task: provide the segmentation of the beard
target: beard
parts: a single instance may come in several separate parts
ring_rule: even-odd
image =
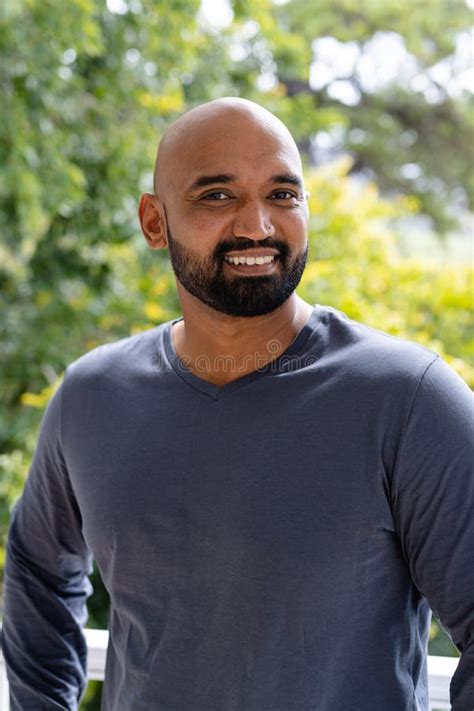
[[[294,291],[300,282],[306,264],[308,253],[308,246],[300,253],[293,257],[286,243],[274,238],[259,241],[257,246],[253,240],[241,238],[237,241],[229,241],[220,243],[207,258],[202,258],[175,240],[171,232],[167,216],[164,209],[167,229],[169,250],[171,263],[175,276],[184,288],[195,297],[211,308],[230,316],[241,317],[254,317],[270,313],[280,307]],[[249,276],[227,275],[225,271],[224,255],[231,251],[247,251],[250,256],[255,246],[272,248],[279,251],[277,259],[279,263],[272,274]]]

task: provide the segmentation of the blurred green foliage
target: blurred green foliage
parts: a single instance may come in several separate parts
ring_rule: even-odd
[[[400,247],[397,233],[400,216],[428,215],[441,235],[453,222],[452,205],[472,206],[473,182],[470,167],[472,105],[462,91],[455,96],[430,77],[430,67],[452,59],[458,36],[470,26],[470,13],[462,0],[385,0],[317,0],[295,0],[288,2],[233,0],[226,24],[212,10],[203,13],[197,0],[67,0],[4,0],[0,16],[0,83],[2,94],[2,120],[0,124],[0,387],[6,407],[0,414],[0,570],[2,566],[9,511],[19,494],[30,463],[43,410],[69,362],[96,345],[150,328],[181,313],[166,253],[150,251],[140,235],[136,215],[139,193],[151,189],[154,154],[160,134],[181,111],[199,102],[225,95],[239,95],[258,101],[280,116],[294,133],[305,160],[307,187],[311,191],[310,260],[298,291],[307,301],[329,304],[370,325],[436,349],[472,386],[474,379],[472,327],[472,264],[459,262],[446,265],[406,254]],[[368,91],[354,67],[334,73],[332,84],[308,81],[317,38],[331,37],[362,55],[374,38],[401,37],[420,75],[435,86],[438,96],[397,80]],[[338,136],[339,159],[315,168],[314,135]],[[96,591],[90,602],[91,626],[106,626],[107,596],[96,572],[92,580]],[[361,95],[353,105],[336,99],[331,87],[343,79]],[[451,645],[434,624],[431,636],[436,653],[452,653]],[[91,685],[83,709],[99,709],[100,685]],[[406,163],[419,166],[421,180],[403,176]],[[370,177],[372,182],[353,180],[356,175]]]

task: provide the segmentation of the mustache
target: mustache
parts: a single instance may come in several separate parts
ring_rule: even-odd
[[[235,251],[248,251],[250,252],[254,249],[261,249],[263,248],[274,249],[280,252],[280,256],[285,257],[289,254],[289,249],[286,243],[277,239],[269,239],[256,242],[252,240],[243,238],[238,241],[227,241],[223,242],[216,247],[213,254],[214,258],[217,259],[224,257],[228,252]]]

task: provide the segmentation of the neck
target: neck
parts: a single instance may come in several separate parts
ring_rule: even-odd
[[[195,374],[203,379],[218,385],[223,385],[263,366],[281,355],[295,338],[310,316],[313,307],[293,293],[283,305],[271,313],[250,318],[229,316],[216,311],[186,293],[179,296],[183,312],[183,320],[174,325],[172,332],[173,345],[177,354]]]

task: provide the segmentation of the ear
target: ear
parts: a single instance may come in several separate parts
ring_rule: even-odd
[[[166,223],[165,225],[164,215],[161,204],[158,197],[150,193],[146,193],[141,196],[139,205],[138,214],[142,230],[148,245],[153,249],[160,249],[167,246]]]

